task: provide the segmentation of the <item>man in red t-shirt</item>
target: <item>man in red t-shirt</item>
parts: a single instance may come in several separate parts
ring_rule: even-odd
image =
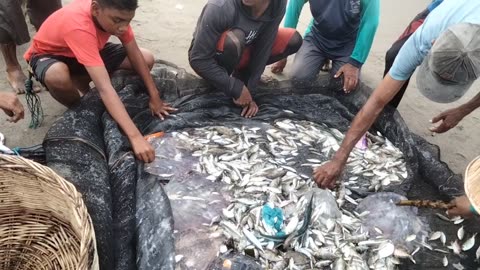
[[[160,99],[160,95],[149,72],[154,63],[154,57],[149,51],[139,48],[135,40],[130,24],[134,16],[137,5],[137,0],[74,0],[73,2],[52,14],[41,26],[25,56],[36,79],[44,85],[55,99],[67,107],[71,106],[78,102],[83,94],[89,90],[89,82],[93,81],[108,111],[128,137],[137,158],[145,162],[150,162],[154,160],[154,151],[152,147],[144,138],[131,119],[111,83],[109,74],[118,69],[134,69],[143,80],[150,96],[150,108],[154,114],[162,119],[175,109]],[[115,44],[107,42],[112,35],[118,37],[123,44]]]

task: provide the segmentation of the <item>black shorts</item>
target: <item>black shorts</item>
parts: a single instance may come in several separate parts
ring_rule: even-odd
[[[88,75],[84,65],[80,64],[77,59],[63,56],[44,54],[46,55],[33,55],[30,60],[29,63],[32,72],[36,80],[46,87],[44,82],[46,73],[50,66],[57,62],[61,62],[67,65],[72,76],[84,75]],[[127,56],[125,48],[120,44],[107,43],[104,48],[100,51],[100,55],[109,74],[116,71]]]

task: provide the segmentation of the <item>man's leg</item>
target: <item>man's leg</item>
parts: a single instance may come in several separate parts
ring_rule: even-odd
[[[38,31],[42,23],[54,12],[62,7],[61,0],[27,0],[27,12],[31,23],[35,28]]]
[[[152,52],[146,49],[142,48],[140,48],[140,50],[145,60],[147,65],[150,70],[152,69],[155,61],[154,56]],[[119,65],[117,69],[120,69],[133,70],[133,67],[130,62],[128,58],[129,57],[125,57],[121,64]],[[114,69],[112,70],[108,70],[109,72],[110,73],[116,70]]]
[[[248,65],[248,56],[244,55],[245,47],[245,35],[242,30],[238,29],[234,29],[229,31],[224,32],[217,43],[217,54],[215,58],[218,64],[223,67],[227,70],[228,74],[232,74],[236,69],[240,70]]]
[[[429,12],[428,10],[425,10],[420,13],[413,19],[399,38],[393,43],[391,47],[387,52],[385,58],[385,63],[384,78],[388,73],[394,62],[400,50],[408,39],[423,23],[426,17],[428,16]],[[390,106],[397,108],[402,99],[405,92],[408,86],[410,80],[410,76],[403,85],[400,90],[395,96],[389,103]]]
[[[81,93],[85,92],[86,87],[88,87],[88,83],[83,82],[83,86],[77,79],[77,83],[74,83],[74,79],[71,77],[69,67],[65,63],[61,62],[57,62],[52,64],[45,73],[44,84],[48,89],[50,93],[55,99],[66,107],[70,107],[74,105],[79,102],[81,97]]]
[[[302,45],[303,41],[302,37],[295,29],[291,28],[280,28],[278,31],[277,36],[275,40],[272,48],[271,55],[266,64],[269,65],[287,57],[295,53],[299,50]]]
[[[29,35],[28,30],[22,10],[20,1],[16,0],[12,1],[4,1],[0,2],[0,48],[6,64],[7,80],[16,93],[25,93],[25,82],[26,78],[17,59],[16,52],[16,48],[17,44],[22,44],[29,41]]]
[[[16,52],[16,45],[13,41],[5,42],[6,39],[1,38],[8,34],[0,28],[0,49],[6,64],[7,79],[9,83],[14,90],[17,94],[21,94],[25,92],[25,82],[27,78],[23,72],[21,67],[17,59]]]
[[[101,57],[109,74],[110,74],[119,69],[132,70],[134,69],[129,60],[125,49],[122,44],[107,43],[103,49],[100,52]],[[152,70],[155,61],[153,53],[146,49],[140,47],[140,50],[149,69]]]
[[[293,79],[300,80],[310,80],[316,78],[320,70],[321,66],[324,62],[326,57],[316,46],[313,42],[312,34],[306,36],[304,40],[302,45],[296,54],[290,73],[290,75]]]
[[[55,99],[66,107],[70,107],[77,103],[83,94],[88,91],[90,79],[84,67],[76,61],[76,59],[57,56],[51,56],[46,55],[42,56],[33,56],[29,64],[31,67],[36,79],[47,88]]]

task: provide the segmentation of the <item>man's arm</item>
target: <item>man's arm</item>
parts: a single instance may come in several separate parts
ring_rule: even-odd
[[[109,75],[105,67],[101,66],[91,67],[87,66],[86,69],[99,92],[101,98],[107,110],[129,139],[137,159],[143,160],[145,162],[150,162],[154,160],[154,151],[150,144],[146,141],[131,119],[119,97],[111,84]]]
[[[369,129],[382,111],[385,106],[398,92],[405,81],[398,81],[387,75],[380,84],[374,91],[366,103],[355,117],[339,149],[330,162],[317,168],[314,173],[314,178],[317,184],[322,188],[333,188],[335,184],[335,180],[340,174],[347,161],[350,153],[358,141]]]
[[[343,74],[344,87],[343,88],[346,93],[348,93],[356,88],[359,80],[360,70],[361,67],[367,58],[372,45],[376,30],[378,26],[379,16],[379,0],[361,0],[361,20],[354,49],[347,63],[340,68],[335,75],[336,79]]]
[[[357,37],[355,46],[350,58],[349,63],[358,68],[360,68],[365,62],[369,54],[375,35],[379,23],[380,9],[380,0],[361,0],[362,7],[361,16],[361,20]]]
[[[223,32],[227,31],[230,27],[228,21],[232,18],[227,18],[230,14],[225,14],[225,10],[214,4],[208,3],[202,12],[201,17],[197,25],[196,34],[189,55],[189,61],[191,66],[194,71],[209,82],[216,88],[224,92],[228,96],[238,100],[244,86],[242,81],[230,76],[225,69],[216,62],[215,57],[217,44]]]
[[[147,89],[150,98],[159,97],[159,92],[154,82],[149,69],[141,52],[137,44],[135,39],[126,44],[123,44],[126,50],[127,55],[132,67],[137,74],[141,77]]]
[[[163,102],[160,97],[160,93],[157,88],[151,75],[148,67],[142,53],[139,48],[134,38],[131,41],[124,45],[127,53],[128,58],[132,67],[136,72],[142,79],[147,89],[148,93],[150,97],[150,106],[152,113],[156,115],[163,120],[165,115],[169,115],[169,112],[176,110],[168,105],[168,104]]]
[[[346,162],[351,151],[360,138],[367,132],[387,104],[398,92],[405,81],[399,81],[395,80],[388,75],[385,78],[375,90],[369,98],[366,103],[355,117],[348,132],[347,133],[342,143],[340,148],[335,155],[333,159],[338,160],[345,163]]]
[[[479,93],[468,102],[457,107],[443,112],[435,117],[430,122],[435,123],[442,121],[438,126],[430,128],[430,131],[438,133],[443,133],[449,130],[454,127],[466,116],[472,112],[480,106],[480,93]]]
[[[288,3],[285,16],[284,27],[287,28],[296,28],[298,24],[299,18],[304,5],[309,0],[289,0]]]

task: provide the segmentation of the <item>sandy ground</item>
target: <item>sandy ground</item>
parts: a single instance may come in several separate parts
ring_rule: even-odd
[[[206,0],[139,0],[140,7],[132,24],[139,44],[153,51],[158,58],[170,61],[191,71],[187,58],[187,53],[195,23]],[[469,160],[477,155],[480,144],[480,138],[475,136],[475,125],[478,129],[480,112],[475,112],[468,116],[455,128],[447,133],[432,137],[428,129],[430,119],[442,111],[465,102],[476,94],[480,88],[478,83],[460,101],[453,104],[444,105],[431,102],[422,96],[416,89],[415,79],[413,79],[407,92],[399,108],[400,112],[412,131],[424,137],[429,141],[440,146],[443,160],[448,163],[455,172],[462,173]],[[415,15],[426,7],[428,0],[405,0],[401,1],[381,1],[381,22],[370,55],[362,70],[362,80],[372,87],[376,86],[382,78],[384,66],[384,56],[391,44],[401,33],[406,26]],[[65,108],[52,99],[48,92],[42,92],[41,98],[45,115],[45,119],[42,126],[36,130],[28,129],[29,117],[16,124],[7,123],[4,114],[0,115],[0,132],[4,133],[7,140],[6,144],[11,147],[20,146],[29,146],[41,143],[47,131],[52,123],[63,114]],[[299,30],[303,32],[310,19],[309,9],[307,4],[303,11],[299,26]],[[11,91],[5,77],[5,73],[0,72],[0,91]],[[24,45],[18,48],[19,59],[28,46]],[[4,70],[5,64],[0,58],[0,70]],[[25,104],[24,96],[21,101]],[[66,3],[71,1],[62,1]],[[288,66],[286,72],[288,74]]]

